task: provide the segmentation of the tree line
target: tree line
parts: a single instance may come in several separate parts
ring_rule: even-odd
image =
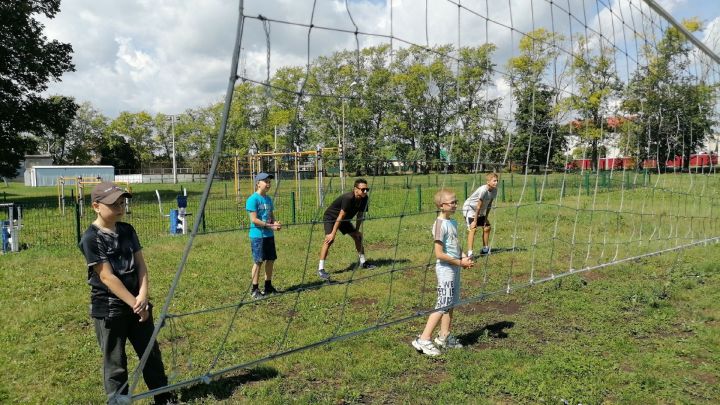
[[[497,163],[526,162],[534,169],[562,167],[570,136],[581,140],[585,153],[595,164],[603,150],[602,140],[612,132],[623,155],[661,160],[677,154],[685,156],[703,146],[715,124],[715,84],[691,73],[690,44],[679,31],[671,27],[662,32],[654,47],[646,46],[638,57],[645,61],[624,82],[617,73],[615,49],[599,38],[569,37],[540,28],[522,37],[515,55],[500,67],[494,62],[495,44],[456,48],[450,44],[427,48],[416,46],[393,50],[387,45],[338,52],[314,59],[308,68],[290,66],[280,68],[263,82],[242,80],[236,85],[224,145],[225,153],[244,155],[251,149],[286,151],[315,149],[318,145],[335,146],[342,142],[348,170],[365,173],[373,170],[372,159],[409,161],[418,171],[428,170],[431,163],[443,160]],[[69,57],[73,49],[67,44],[45,43],[43,53],[23,50],[20,43],[7,44],[17,51],[17,64],[51,66],[36,70],[28,80],[41,86],[15,86],[16,98],[4,96],[0,138],[12,145],[10,154],[4,149],[0,175],[9,176],[10,166],[31,150],[49,151],[56,164],[110,164],[118,169],[137,170],[145,166],[171,163],[174,137],[178,165],[205,168],[210,161],[221,120],[222,102],[188,109],[174,118],[162,113],[124,112],[110,119],[88,102],[78,104],[66,96],[38,97],[48,81],[59,79],[61,72],[73,70]],[[25,11],[26,23],[33,12],[53,16],[60,2],[24,2],[35,6]],[[0,86],[20,82],[15,70],[5,65],[0,73]],[[509,100],[503,100],[494,87],[499,78],[509,85]],[[560,42],[573,40],[573,55],[560,54]],[[683,23],[691,32],[702,28],[696,19]],[[26,119],[21,121],[8,112],[19,107]],[[42,26],[33,22],[30,31],[41,35]],[[501,110],[509,103],[512,107],[508,117]],[[0,5],[3,15],[11,11]]]

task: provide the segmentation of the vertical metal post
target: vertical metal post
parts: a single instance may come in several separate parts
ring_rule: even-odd
[[[76,240],[79,245],[81,237],[80,228],[80,218],[81,214],[80,209],[80,205],[76,200],[75,209],[75,220],[76,236]]]
[[[291,206],[292,220],[292,224],[295,224],[296,222],[296,198],[295,193],[293,190],[291,193]]]
[[[417,188],[418,206],[418,212],[422,212],[422,192],[421,185],[418,185]]]
[[[506,202],[505,187],[505,179],[501,180],[501,198],[502,202]]]
[[[177,184],[178,180],[177,179],[177,173],[176,156],[175,133],[175,115],[171,115],[171,122],[172,144],[172,168],[173,180],[173,184]]]
[[[586,189],[586,193],[589,197],[590,193],[590,181],[589,172],[586,172],[584,176],[584,185]]]

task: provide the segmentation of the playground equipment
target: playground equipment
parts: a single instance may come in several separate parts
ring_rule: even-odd
[[[65,213],[66,203],[65,198],[66,186],[74,186],[74,191],[80,211],[80,215],[84,215],[84,190],[86,185],[95,185],[101,183],[103,180],[99,177],[58,177],[57,182],[58,206],[61,213],[63,216]],[[125,181],[115,181],[115,185],[124,185],[127,191],[131,192],[130,182]],[[130,208],[129,199],[126,199],[125,210],[126,215],[131,213]],[[71,197],[73,190],[71,187]]]
[[[169,214],[164,214],[162,207],[162,202],[159,190],[155,190],[158,202],[160,214],[164,217],[169,217],[169,232],[174,235],[179,234],[187,234],[190,227],[187,217],[191,216],[192,214],[187,212],[187,190],[183,187],[182,195],[178,195],[176,198],[178,208],[170,210]]]
[[[84,193],[85,187],[89,185],[93,186],[102,182],[102,179],[98,178],[93,180],[81,180],[77,181],[77,198],[81,217],[84,213]],[[117,185],[124,185],[126,190],[131,193],[130,183],[126,181],[118,181],[113,183]],[[126,198],[125,201],[125,214],[131,214],[130,207],[130,199]]]
[[[22,227],[22,209],[20,205],[13,203],[1,203],[0,208],[8,208],[8,219],[0,222],[0,228],[2,251],[3,255],[10,252],[16,252],[20,250],[20,231]]]
[[[322,203],[324,195],[324,157],[330,154],[340,154],[340,149],[336,147],[332,147],[324,148],[320,147],[316,150],[310,151],[282,152],[270,152],[250,153],[248,157],[250,185],[250,193],[254,192],[255,185],[253,183],[254,176],[260,172],[274,172],[276,180],[280,178],[280,172],[282,168],[282,162],[283,158],[288,158],[292,159],[292,163],[286,162],[288,169],[292,168],[294,176],[296,190],[298,201],[301,201],[301,183],[302,173],[312,172],[314,175],[316,190],[316,203],[318,207]],[[239,199],[240,181],[239,169],[240,165],[240,159],[238,155],[235,158],[235,184],[236,194]],[[341,178],[345,176],[342,163],[339,166],[339,174]],[[302,159],[306,159],[305,163]]]

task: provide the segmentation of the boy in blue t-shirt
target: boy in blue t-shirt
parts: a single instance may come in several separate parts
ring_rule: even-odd
[[[252,269],[252,287],[251,294],[254,299],[259,299],[264,295],[277,292],[271,282],[274,261],[277,258],[273,231],[282,229],[280,222],[274,221],[272,200],[267,194],[271,186],[272,175],[261,172],[255,176],[256,191],[246,200],[246,209],[249,214],[251,223],[249,233],[252,254],[254,263]],[[259,272],[263,263],[265,263],[265,279],[264,292],[259,291]]]

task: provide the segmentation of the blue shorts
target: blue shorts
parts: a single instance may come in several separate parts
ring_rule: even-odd
[[[260,263],[264,261],[273,261],[277,259],[274,237],[268,237],[264,238],[251,238],[251,248],[253,259],[255,263]]]

